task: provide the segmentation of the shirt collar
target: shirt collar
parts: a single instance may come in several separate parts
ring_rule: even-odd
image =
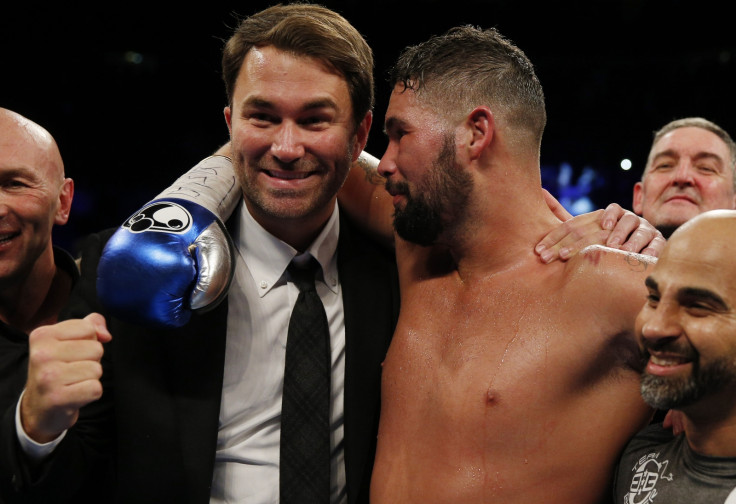
[[[238,227],[238,235],[234,240],[239,253],[248,267],[254,281],[256,289],[260,297],[264,297],[273,287],[284,283],[283,275],[292,258],[298,254],[297,250],[274,236],[263,228],[250,214],[245,204],[241,204],[240,217]],[[321,279],[332,292],[338,293],[338,285],[337,259],[336,255],[339,232],[339,215],[338,206],[336,205],[328,221],[318,236],[306,250],[320,263],[323,275]]]

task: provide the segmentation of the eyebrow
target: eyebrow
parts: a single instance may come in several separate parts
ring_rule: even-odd
[[[645,285],[649,288],[653,290],[658,290],[658,284],[654,279],[652,276],[648,276],[645,280]]]
[[[715,305],[720,310],[727,310],[728,306],[721,296],[710,290],[702,288],[692,287],[683,287],[678,292],[678,300],[685,300],[692,299],[708,301],[709,303]]]
[[[338,107],[334,100],[327,98],[319,98],[306,103],[301,107],[301,111],[306,111],[326,108],[337,109]],[[243,101],[241,105],[242,108],[249,107],[253,107],[267,109],[275,109],[277,108],[273,102],[257,96],[252,96]]]
[[[700,151],[692,158],[696,160],[709,159],[713,159],[717,161],[723,165],[724,161],[722,157],[714,153],[705,151]],[[658,153],[652,158],[652,163],[653,163],[662,157],[681,157],[677,152],[671,149],[666,150]]]
[[[384,134],[388,135],[389,130],[395,129],[397,127],[403,126],[406,124],[403,120],[396,117],[390,117],[385,120],[383,130]]]
[[[0,173],[0,177],[5,178],[21,177],[26,178],[33,181],[38,181],[39,177],[38,173],[34,170],[24,166],[13,166],[15,167],[4,168]]]

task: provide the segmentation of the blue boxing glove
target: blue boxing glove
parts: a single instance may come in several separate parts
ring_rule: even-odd
[[[97,293],[102,304],[113,315],[126,321],[150,327],[173,328],[182,326],[188,322],[193,312],[202,312],[215,307],[226,295],[234,273],[235,257],[233,242],[223,223],[232,213],[240,198],[240,191],[229,159],[224,156],[211,156],[201,162],[132,216],[118,229],[105,246],[97,269]]]

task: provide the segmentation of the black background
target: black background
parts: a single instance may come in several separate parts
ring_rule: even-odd
[[[76,191],[70,224],[56,232],[56,241],[73,250],[78,236],[119,223],[228,138],[222,111],[226,100],[219,72],[221,46],[236,21],[232,14],[248,15],[272,3],[260,1],[160,5],[156,3],[105,3],[88,7],[44,6],[29,2],[0,7],[0,106],[15,110],[47,128],[58,140],[68,175],[75,179]],[[363,33],[376,54],[377,112],[367,150],[380,157],[386,142],[380,130],[388,94],[384,71],[402,48],[461,23],[497,28],[521,47],[535,65],[547,97],[548,123],[542,147],[542,165],[554,172],[561,163],[569,163],[577,174],[585,167],[594,168],[604,182],[589,194],[598,208],[615,201],[630,209],[631,189],[641,172],[654,130],[675,118],[697,115],[713,120],[730,132],[735,132],[736,37],[733,18],[727,13],[726,2],[682,0],[662,1],[519,2],[500,0],[348,1],[321,2],[343,14]],[[633,169],[626,173],[617,166],[622,158],[632,159]],[[554,179],[544,178],[545,186],[555,192]]]

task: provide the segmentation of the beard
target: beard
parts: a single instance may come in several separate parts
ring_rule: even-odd
[[[404,208],[395,210],[393,224],[398,235],[405,240],[423,246],[432,246],[445,231],[448,224],[457,221],[467,209],[469,195],[473,187],[471,175],[456,167],[453,139],[450,135],[446,135],[439,153],[429,170],[425,178],[417,187],[417,194],[411,194],[409,184],[405,182],[386,182],[387,189],[406,195],[407,201]]]
[[[721,358],[704,366],[700,365],[698,360],[692,360],[693,365],[692,371],[688,376],[668,377],[655,376],[643,373],[641,384],[641,394],[646,403],[659,410],[679,409],[693,404],[708,394],[716,393],[728,385],[736,381],[736,371],[731,360],[726,358]]]

